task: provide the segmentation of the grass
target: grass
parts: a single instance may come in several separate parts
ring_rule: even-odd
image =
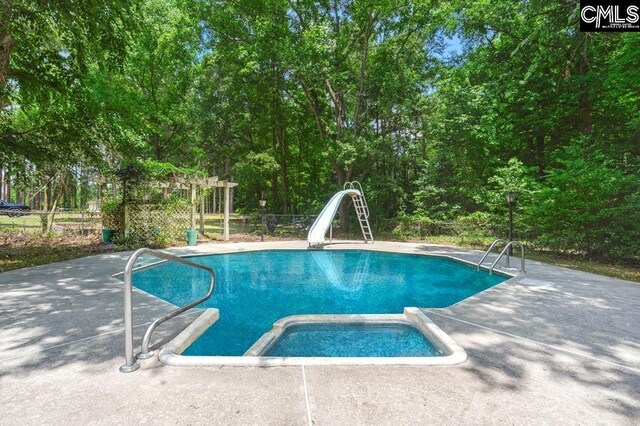
[[[40,234],[42,230],[40,215],[36,214],[29,214],[31,215],[16,217],[11,217],[4,215],[0,215],[0,229],[7,232]],[[54,220],[54,224],[58,227],[69,229],[92,229],[96,230],[100,228],[100,215],[95,215],[75,213],[60,212],[55,215]]]
[[[576,255],[572,255],[533,251],[528,254],[527,258],[554,265],[612,277],[636,282],[640,282],[640,261],[620,261],[616,262],[591,259]]]
[[[88,214],[83,218],[77,213],[64,213],[56,213],[54,229],[61,229],[72,231],[61,235],[57,234],[46,236],[41,235],[41,224],[39,216],[34,214],[15,218],[0,215],[0,272],[68,260],[103,253],[132,250],[139,247],[132,245],[106,245],[102,243],[99,231],[101,226],[99,217],[90,218]],[[230,236],[232,242],[247,241],[260,241],[259,227],[254,218],[234,215],[230,219]],[[222,215],[212,215],[205,216],[205,237],[199,237],[199,241],[223,241]],[[293,225],[280,224],[273,235],[265,235],[265,240],[290,239],[303,235],[294,229]],[[186,244],[186,240],[165,242],[167,246],[178,246]],[[75,235],[82,228],[90,234],[85,236]]]
[[[87,213],[84,216],[76,212],[58,212],[54,218],[54,228],[61,230],[79,230],[82,228],[97,231],[101,228],[101,219],[99,214],[91,215]],[[13,233],[25,233],[40,234],[42,230],[41,221],[39,215],[34,213],[26,216],[15,217],[11,217],[4,215],[0,215],[0,230]],[[247,233],[256,230],[258,225],[253,217],[237,215],[232,215],[230,219],[230,233]],[[223,233],[223,223],[221,214],[209,214],[205,216],[205,233],[214,235]]]

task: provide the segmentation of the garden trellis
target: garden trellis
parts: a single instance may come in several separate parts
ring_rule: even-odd
[[[183,236],[188,229],[199,229],[200,234],[205,235],[205,198],[214,189],[224,192],[224,209],[223,218],[224,240],[229,242],[230,236],[229,222],[232,191],[238,184],[227,180],[219,180],[217,176],[197,178],[174,177],[165,182],[157,182],[146,185],[152,190],[133,196],[133,201],[127,200],[111,208],[103,205],[102,223],[104,228],[112,229],[118,237],[128,240],[143,241],[147,242],[162,239],[177,239]],[[162,202],[149,202],[150,194],[154,189],[162,193],[162,200],[167,200],[171,197],[177,197],[179,202],[170,203]],[[117,192],[118,183],[106,183],[102,186],[114,193]]]

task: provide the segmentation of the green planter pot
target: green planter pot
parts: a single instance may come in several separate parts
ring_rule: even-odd
[[[187,231],[187,241],[189,246],[193,246],[197,245],[197,243],[198,231],[195,229],[191,229]]]
[[[103,228],[102,231],[102,239],[103,243],[107,244],[112,242],[113,235],[115,230],[107,228]]]

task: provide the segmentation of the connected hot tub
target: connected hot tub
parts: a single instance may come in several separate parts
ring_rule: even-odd
[[[403,314],[313,315],[299,315],[289,316],[277,321],[272,328],[250,347],[243,356],[203,356],[181,355],[196,342],[200,335],[218,319],[218,311],[210,308],[180,335],[161,350],[159,359],[165,364],[186,366],[231,365],[279,366],[284,365],[352,365],[356,364],[415,365],[435,365],[458,364],[467,360],[466,352],[419,309],[406,307]]]

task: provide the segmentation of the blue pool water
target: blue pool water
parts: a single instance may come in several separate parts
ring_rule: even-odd
[[[400,324],[381,325],[349,324],[301,324],[287,327],[284,332],[267,352],[264,356],[299,357],[409,357],[436,356],[440,355],[439,351],[426,339],[422,333],[410,325]]]
[[[221,355],[240,356],[280,318],[296,314],[402,313],[405,306],[436,308],[449,306],[505,280],[502,276],[487,273],[445,258],[354,250],[309,251],[304,250],[249,252],[195,257],[191,259],[212,267],[216,273],[217,281],[214,294],[203,306],[219,308],[221,318],[184,352],[185,355]],[[179,307],[204,295],[208,289],[207,272],[175,263],[168,263],[134,273],[133,285]]]

